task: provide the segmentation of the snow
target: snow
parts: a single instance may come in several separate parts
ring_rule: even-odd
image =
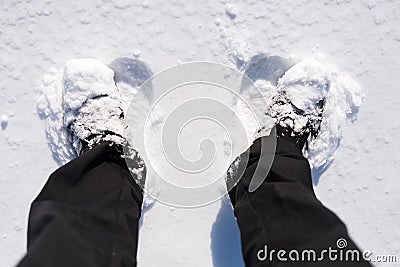
[[[231,20],[235,19],[238,14],[238,11],[236,6],[231,4],[228,4],[225,11],[227,15]]]
[[[25,252],[28,207],[45,182],[49,174],[57,168],[59,160],[53,158],[48,146],[44,125],[37,113],[36,100],[43,83],[42,77],[53,68],[47,83],[60,81],[53,78],[69,59],[87,57],[97,58],[107,64],[117,57],[136,55],[156,72],[179,62],[210,60],[241,68],[250,57],[260,52],[285,56],[294,55],[299,58],[326,56],[322,61],[331,63],[358,83],[363,90],[365,98],[354,124],[341,127],[343,136],[333,162],[319,180],[316,190],[321,201],[337,213],[346,223],[351,234],[359,245],[378,254],[400,254],[400,199],[398,178],[400,158],[399,128],[400,94],[397,89],[400,77],[399,30],[400,7],[397,1],[384,0],[338,1],[202,1],[146,1],[142,2],[114,1],[44,1],[40,2],[8,0],[0,8],[0,70],[3,75],[0,81],[0,114],[8,116],[8,125],[0,131],[1,166],[0,229],[0,266],[13,266]],[[222,201],[197,209],[173,209],[148,199],[145,204],[140,234],[139,263],[143,266],[241,266],[238,231],[228,201]],[[228,4],[236,6],[234,20],[227,16]],[[396,264],[382,264],[379,266],[396,266]],[[349,82],[346,77],[339,84]]]
[[[58,71],[53,68],[47,72],[47,73],[43,78],[43,84],[40,90],[40,95],[37,101],[37,111],[39,115],[46,123],[46,135],[49,147],[56,162],[60,164],[65,164],[76,156],[76,150],[71,146],[69,146],[69,137],[67,132],[64,128],[64,121],[62,101],[62,93],[64,89],[63,78],[63,71]],[[45,90],[46,94],[42,94]]]
[[[3,130],[7,127],[8,123],[8,116],[6,115],[2,115],[0,118],[1,127]]]

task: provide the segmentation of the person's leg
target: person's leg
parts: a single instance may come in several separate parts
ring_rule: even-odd
[[[28,231],[28,252],[18,266],[39,266],[43,267],[66,266],[136,266],[136,258],[138,238],[138,226],[141,213],[142,198],[142,192],[140,188],[131,177],[124,160],[121,156],[121,147],[106,141],[95,146],[53,173],[40,193],[31,206]]]
[[[243,255],[246,266],[311,266],[315,265],[330,266],[371,266],[367,263],[362,261],[358,262],[349,262],[341,261],[339,251],[331,253],[339,257],[336,261],[329,261],[329,251],[323,255],[323,263],[308,261],[308,252],[304,252],[305,262],[290,261],[290,250],[297,250],[301,260],[303,250],[316,250],[316,259],[321,258],[321,251],[330,247],[338,251],[337,242],[340,238],[347,240],[347,247],[342,251],[358,249],[347,233],[346,227],[340,219],[318,201],[314,193],[313,189],[309,164],[302,154],[301,149],[291,137],[278,137],[276,154],[270,172],[261,186],[254,192],[250,193],[248,189],[250,181],[260,158],[260,139],[256,140],[250,149],[249,163],[243,176],[239,182],[229,193],[240,230]],[[277,253],[281,248],[288,252],[280,257],[289,261],[280,261]],[[297,255],[293,251],[291,255],[295,260]],[[272,261],[269,259],[272,254]]]

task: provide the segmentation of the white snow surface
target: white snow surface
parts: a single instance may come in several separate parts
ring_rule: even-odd
[[[2,173],[0,177],[1,192],[0,205],[0,266],[13,266],[25,252],[27,221],[30,203],[37,195],[49,175],[71,153],[66,146],[59,156],[53,158],[46,141],[52,137],[59,144],[66,141],[66,136],[48,129],[47,137],[36,107],[36,100],[43,84],[42,77],[49,97],[57,93],[56,88],[60,85],[64,63],[71,58],[93,57],[107,63],[120,56],[138,56],[156,72],[180,62],[206,60],[224,63],[241,68],[249,57],[260,52],[284,56],[295,55],[300,58],[312,57],[331,63],[348,75],[336,80],[337,92],[344,92],[350,109],[358,105],[357,87],[348,84],[359,84],[365,97],[355,124],[337,127],[343,134],[335,159],[320,179],[316,191],[320,200],[339,215],[346,224],[352,236],[361,247],[379,254],[400,256],[400,185],[398,179],[400,156],[400,124],[396,118],[400,115],[400,94],[397,89],[400,78],[400,57],[399,2],[387,0],[335,1],[176,1],[168,2],[159,0],[138,2],[116,0],[107,2],[99,1],[45,1],[41,2],[8,0],[0,8],[0,69],[3,77],[0,81],[0,113],[2,117],[0,143]],[[144,205],[139,244],[139,266],[242,266],[237,226],[228,201],[224,200],[198,209],[177,209],[164,206],[148,198]],[[46,110],[46,106],[38,109],[48,113],[54,123],[60,122],[60,110]],[[345,120],[353,120],[345,114],[349,111],[331,108]],[[377,264],[377,266],[400,266],[396,263]]]

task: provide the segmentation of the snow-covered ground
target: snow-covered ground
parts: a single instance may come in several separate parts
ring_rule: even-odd
[[[365,98],[356,123],[343,129],[344,136],[334,162],[322,176],[316,188],[319,198],[345,221],[353,237],[361,247],[383,255],[396,255],[400,262],[400,183],[396,177],[399,172],[400,150],[400,94],[397,89],[400,78],[400,2],[371,0],[303,1],[163,1],[159,0],[137,1],[31,1],[3,1],[0,8],[0,109],[1,129],[0,146],[1,150],[0,201],[0,266],[13,266],[25,252],[27,219],[30,202],[34,199],[49,175],[57,166],[48,147],[43,123],[39,118],[36,108],[37,91],[42,87],[42,77],[52,68],[60,70],[68,59],[82,57],[96,57],[107,64],[119,56],[134,56],[146,62],[155,73],[180,62],[205,60],[223,63],[240,68],[248,58],[260,52],[285,56],[292,55],[303,57],[326,55],[324,60],[333,64],[357,81],[362,88]],[[197,209],[175,209],[156,203],[145,206],[140,238],[139,260],[140,266],[242,266],[237,228],[228,201],[222,201]],[[393,262],[381,266],[397,266]]]

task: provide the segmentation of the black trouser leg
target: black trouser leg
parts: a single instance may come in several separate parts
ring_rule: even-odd
[[[362,254],[348,235],[345,225],[337,216],[325,207],[317,199],[313,191],[310,168],[308,162],[290,138],[278,138],[276,154],[271,170],[262,185],[254,193],[249,193],[248,188],[251,179],[260,158],[260,138],[253,144],[250,150],[250,156],[248,165],[243,177],[230,193],[230,197],[234,207],[234,211],[240,230],[243,255],[246,266],[371,266],[362,260]],[[344,254],[347,250],[357,250],[361,261],[340,261],[339,259],[352,259],[351,253],[340,258],[337,242],[341,237],[347,241],[347,247],[343,249]],[[321,254],[323,250],[330,248],[338,250],[336,254],[331,252],[333,256],[337,254],[338,260],[330,260],[328,252]],[[316,263],[313,259],[313,252],[308,257],[308,250],[316,250]],[[279,259],[277,254],[280,249],[285,249],[286,254],[281,254]],[[292,250],[300,251],[299,257]],[[289,252],[294,260],[299,259],[299,261],[292,261]]]
[[[136,266],[136,260],[138,237],[138,225],[141,212],[142,198],[141,190],[131,177],[124,160],[120,158],[121,148],[109,143],[101,143],[92,149],[85,152],[80,156],[53,173],[40,193],[31,205],[28,230],[28,252],[18,266],[38,266],[42,267],[79,266]]]

